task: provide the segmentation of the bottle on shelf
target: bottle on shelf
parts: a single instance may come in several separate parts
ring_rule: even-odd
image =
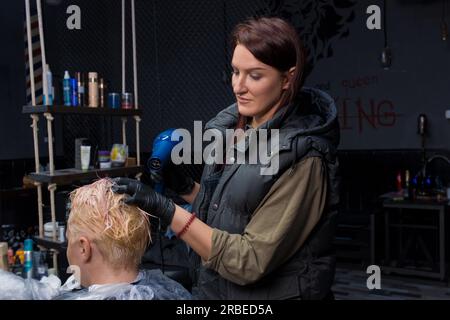
[[[99,83],[99,105],[101,108],[105,107],[106,103],[105,102],[106,84],[103,78],[100,78]]]
[[[33,277],[33,240],[31,239],[26,239],[24,242],[24,274],[25,278],[30,279]]]
[[[410,172],[411,171],[407,170],[405,172],[405,198],[409,200],[411,200],[413,199],[412,190],[412,183],[411,179]]]
[[[74,78],[70,78],[70,83],[71,101],[71,105],[73,106],[77,106],[79,105],[78,100],[78,87],[77,80]]]
[[[19,264],[23,265],[25,260],[24,253],[23,245],[21,242],[20,247],[20,248],[16,250],[15,257],[15,263],[17,262],[17,258],[19,260]]]
[[[396,178],[396,186],[397,192],[401,193],[403,189],[402,182],[402,175],[401,171],[398,171]]]
[[[32,261],[33,269],[33,273],[35,279],[40,280],[45,276],[48,276],[48,266],[46,262],[46,256],[45,251],[34,251],[32,255],[33,257],[33,263]]]
[[[80,72],[75,72],[75,77],[77,81],[78,97],[78,105],[80,106],[84,106],[86,105],[85,100],[85,85],[84,74]]]
[[[66,70],[64,74],[63,83],[63,91],[64,105],[67,106],[71,106],[71,85],[69,72]]]
[[[43,97],[43,104],[46,105],[53,105],[54,88],[52,83],[53,81],[52,73],[48,64],[46,64],[45,73],[45,75],[47,79],[47,97],[45,94]]]
[[[89,81],[89,107],[94,107],[94,108],[98,107],[98,102],[99,104],[98,97],[98,76],[97,72],[89,72],[89,77],[88,75]]]
[[[8,271],[9,267],[8,260],[8,243],[6,242],[0,242],[0,270]]]
[[[122,94],[122,109],[132,109],[133,107],[133,97],[132,93],[131,93],[126,92]]]

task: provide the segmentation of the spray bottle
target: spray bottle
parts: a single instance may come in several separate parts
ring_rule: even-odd
[[[64,75],[63,84],[63,89],[64,105],[67,106],[71,106],[71,89],[70,76],[68,71],[66,70]]]
[[[24,253],[25,257],[24,266],[24,274],[25,278],[30,279],[32,278],[33,268],[32,260],[33,256],[32,251],[33,253],[33,240],[31,239],[26,239],[24,242]]]
[[[79,105],[78,98],[78,86],[77,79],[73,78],[71,78],[70,81],[70,85],[71,101],[71,105],[73,106],[77,106]]]
[[[84,74],[83,74],[80,72],[75,72],[75,78],[77,79],[78,93],[78,105],[81,106],[85,106],[85,87]]]
[[[46,64],[46,69],[45,67],[46,72],[47,82],[47,96],[44,95],[44,105],[53,105],[53,90],[54,90],[52,82],[53,80],[51,71],[48,64]],[[48,100],[47,98],[48,96]]]

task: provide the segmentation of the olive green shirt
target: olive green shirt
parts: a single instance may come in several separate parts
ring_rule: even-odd
[[[207,261],[203,261],[203,265],[218,272],[222,277],[236,284],[243,285],[253,283],[272,271],[288,260],[303,244],[320,219],[326,203],[327,179],[326,168],[319,157],[311,157],[301,161],[293,168],[288,169],[274,184],[256,209],[242,234],[233,234],[213,228],[211,255]]]

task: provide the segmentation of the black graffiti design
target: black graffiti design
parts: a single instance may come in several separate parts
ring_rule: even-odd
[[[354,8],[356,4],[356,0],[266,0],[266,8],[257,14],[262,15],[281,16],[292,23],[296,27],[300,34],[308,53],[306,75],[308,75],[319,60],[333,56],[333,42],[349,36],[349,23],[355,19],[355,13]]]

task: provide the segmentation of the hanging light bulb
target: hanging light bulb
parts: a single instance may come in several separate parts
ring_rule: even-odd
[[[383,68],[387,70],[391,67],[392,61],[392,52],[390,47],[386,46],[383,50],[381,54],[381,64]]]
[[[380,59],[382,67],[386,70],[387,70],[391,67],[392,61],[392,51],[388,44],[387,30],[386,15],[387,6],[386,5],[386,0],[384,0],[384,4],[383,11],[384,9],[383,16],[383,20],[384,40],[384,48],[381,54]]]
[[[447,25],[445,21],[442,21],[441,24],[441,37],[443,41],[446,41],[448,37],[448,29]]]
[[[448,29],[446,21],[446,0],[443,0],[442,3],[442,19],[440,27],[441,31],[441,39],[444,41],[446,41],[448,37]]]

